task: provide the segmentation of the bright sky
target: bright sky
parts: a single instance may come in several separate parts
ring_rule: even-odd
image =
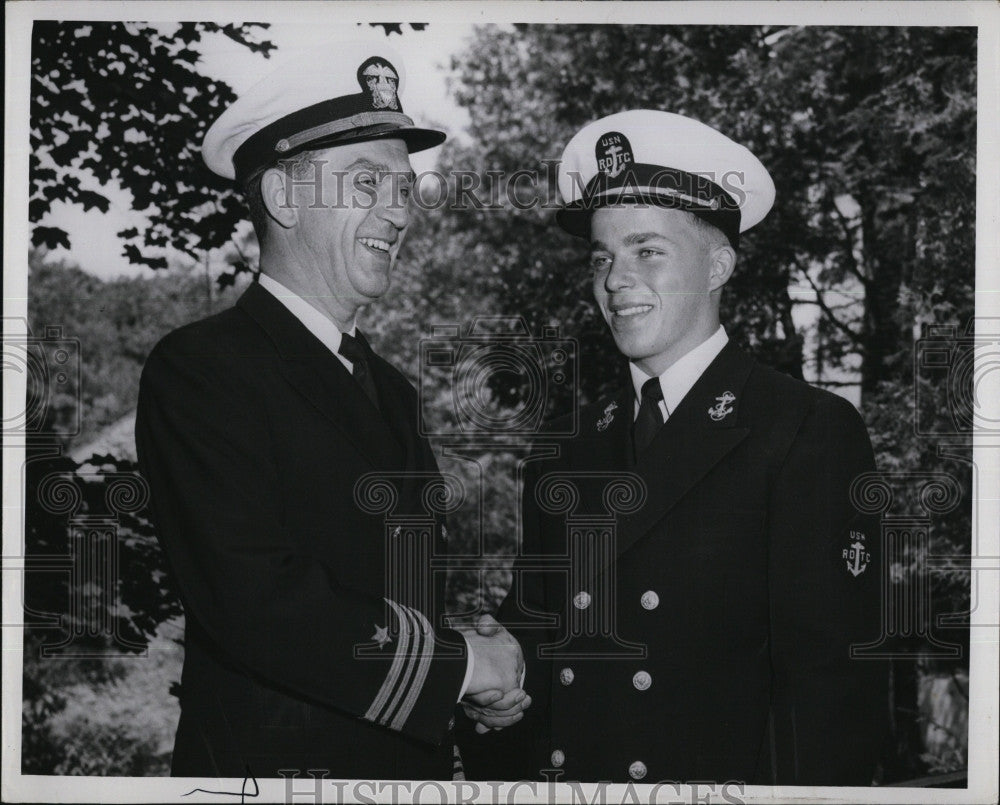
[[[338,31],[322,26],[273,25],[261,35],[277,45],[269,60],[254,54],[221,35],[206,37],[200,46],[204,57],[198,66],[202,73],[225,80],[239,95],[265,76],[285,59],[322,48],[325,43],[343,39],[367,39],[389,45],[401,55],[406,70],[406,85],[402,96],[405,110],[418,124],[433,125],[454,135],[460,135],[468,122],[467,114],[450,97],[447,85],[451,56],[464,48],[472,32],[471,24],[434,23],[422,31],[414,31],[405,25],[402,35],[393,34],[387,40],[382,29],[351,24]],[[143,217],[130,209],[131,196],[117,188],[103,188],[113,204],[106,215],[94,210],[85,213],[74,205],[56,204],[43,223],[67,229],[72,246],[71,250],[58,249],[51,252],[48,259],[65,259],[100,277],[151,275],[151,270],[135,266],[122,256],[121,244],[115,233],[123,228],[143,225]],[[412,162],[417,173],[433,168],[438,149],[413,155]],[[98,189],[95,181],[89,186]]]

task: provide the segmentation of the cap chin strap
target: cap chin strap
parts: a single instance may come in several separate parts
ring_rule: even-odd
[[[556,212],[556,220],[559,226],[572,235],[583,238],[590,238],[590,219],[597,209],[619,206],[656,206],[676,209],[690,213],[720,230],[734,249],[739,249],[740,239],[740,211],[736,209],[714,209],[711,204],[701,200],[696,204],[689,203],[684,194],[658,192],[654,194],[624,192],[617,191],[596,194],[589,199],[568,204]]]
[[[384,124],[400,127],[410,127],[415,124],[410,117],[400,112],[362,112],[349,117],[328,122],[305,130],[281,139],[274,145],[274,150],[281,154],[286,153],[312,141],[353,130]]]
[[[706,199],[700,198],[669,188],[645,186],[629,186],[625,188],[613,188],[597,193],[590,197],[588,201],[593,202],[604,199],[613,199],[633,196],[637,196],[641,198],[669,196],[681,202],[713,211],[719,210],[721,206],[719,198]]]

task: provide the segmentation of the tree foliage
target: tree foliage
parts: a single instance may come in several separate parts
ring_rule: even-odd
[[[74,382],[48,391],[47,431],[67,435],[66,444],[71,450],[87,444],[104,429],[135,409],[141,369],[154,344],[171,330],[233,303],[244,283],[234,290],[217,290],[208,275],[178,270],[159,272],[152,278],[133,277],[103,280],[66,261],[47,261],[43,250],[29,253],[28,306],[30,332],[40,339],[51,327],[58,327],[62,335],[78,344],[82,382],[78,388]],[[70,423],[80,422],[80,431],[69,437]]]
[[[40,224],[57,201],[107,212],[111,203],[104,190],[115,183],[132,195],[132,208],[147,215],[148,227],[122,230],[123,253],[131,262],[161,269],[168,265],[163,253],[167,246],[196,258],[206,250],[226,244],[245,211],[232,183],[215,176],[203,163],[199,148],[208,127],[236,97],[228,85],[200,73],[198,43],[208,34],[222,35],[266,58],[275,46],[258,35],[264,24],[222,25],[198,22],[171,24],[35,21],[32,48],[29,217],[33,225],[32,245],[71,248],[68,235],[62,228]],[[86,188],[88,174],[98,184],[98,191]]]

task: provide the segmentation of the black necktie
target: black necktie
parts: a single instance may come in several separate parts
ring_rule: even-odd
[[[641,390],[641,400],[637,416],[633,426],[633,432],[634,452],[636,460],[646,448],[650,445],[663,422],[659,402],[664,398],[658,377],[654,377],[644,383]]]
[[[374,382],[371,375],[368,351],[362,337],[355,337],[347,333],[342,333],[339,353],[353,364],[353,376],[362,388],[377,410],[380,406]]]

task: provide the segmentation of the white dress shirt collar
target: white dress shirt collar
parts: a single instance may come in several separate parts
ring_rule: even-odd
[[[342,336],[341,329],[323,313],[304,299],[288,289],[283,284],[261,271],[258,281],[261,287],[268,291],[280,302],[345,365],[349,372],[353,372],[353,364],[339,353]],[[356,323],[353,323],[348,333],[355,337],[357,331]]]
[[[729,340],[723,326],[720,325],[713,335],[676,361],[658,377],[664,397],[660,404],[661,414],[665,422],[708,367],[723,349]],[[637,415],[642,386],[651,377],[632,362],[629,366],[635,393],[635,403],[634,416]]]

